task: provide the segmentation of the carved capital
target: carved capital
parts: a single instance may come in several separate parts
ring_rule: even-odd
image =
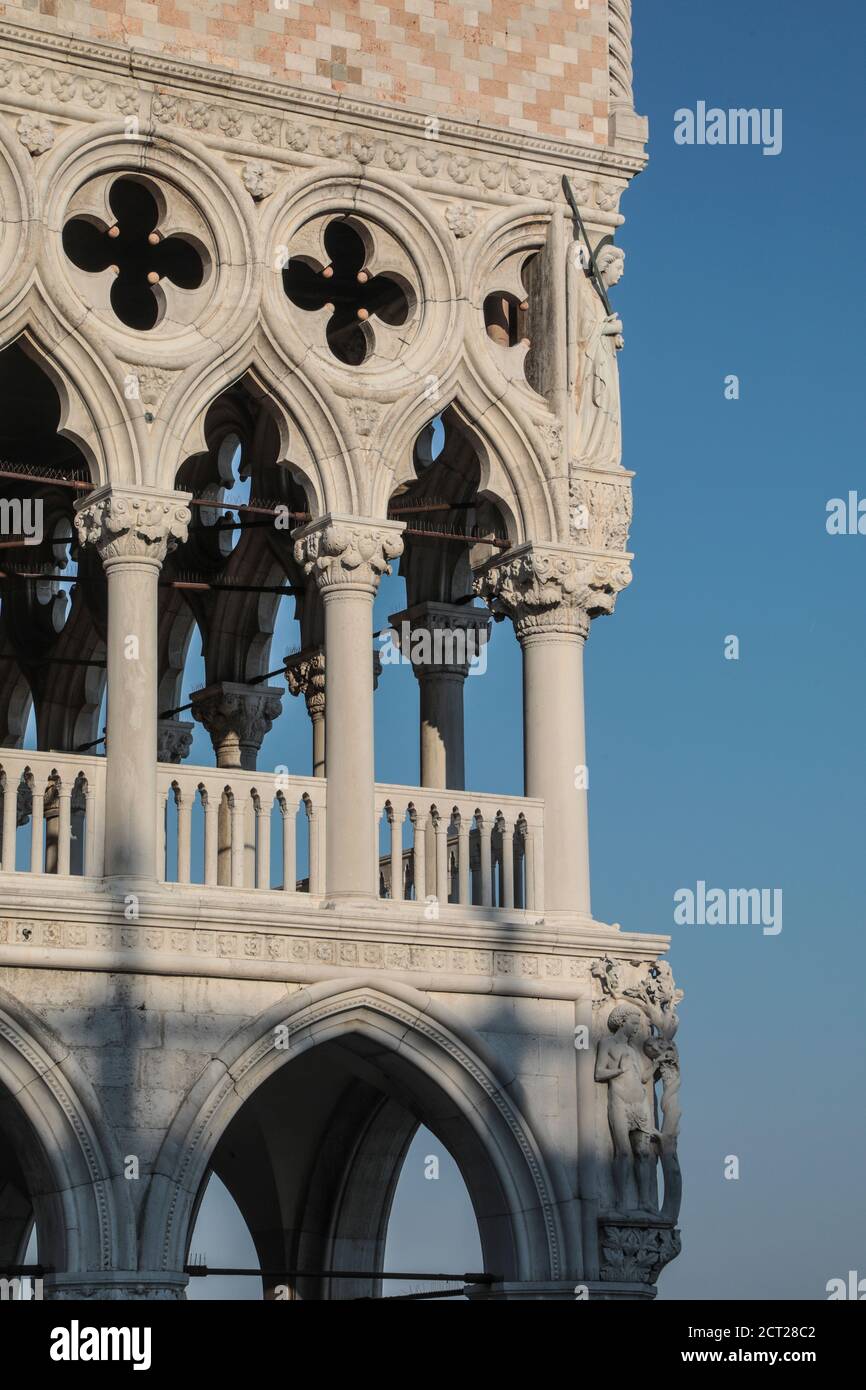
[[[340,588],[365,589],[374,595],[382,574],[391,574],[390,561],[400,556],[403,550],[402,523],[361,519],[334,514],[330,514],[295,533],[295,561],[303,566],[305,573],[313,577],[323,595]]]
[[[80,545],[95,545],[104,564],[128,559],[145,560],[161,565],[168,553],[186,540],[191,516],[188,494],[166,493],[153,489],[143,488],[131,491],[106,486],[89,495],[79,506],[74,517]]]
[[[668,1225],[655,1225],[636,1222],[602,1222],[600,1226],[601,1280],[612,1282],[655,1284],[663,1268],[681,1252],[680,1231]]]
[[[523,641],[535,635],[558,634],[587,637],[590,619],[613,612],[616,596],[632,580],[627,556],[612,557],[554,545],[538,546],[528,543],[487,562],[476,575],[474,591],[486,599],[495,617],[509,617],[514,621],[518,639]]]
[[[157,723],[157,760],[162,763],[180,764],[188,755],[193,741],[194,722],[171,719],[160,719]]]
[[[275,687],[252,686],[236,683],[222,682],[192,693],[191,697],[193,718],[204,725],[211,738],[219,767],[255,770],[257,754],[265,737],[282,708],[282,693]]]
[[[325,716],[325,656],[323,648],[310,648],[288,655],[285,659],[285,675],[290,694],[296,697],[303,695],[305,699],[308,713],[312,720]]]
[[[420,679],[433,675],[446,675],[467,678],[471,664],[483,655],[490,632],[490,619],[488,610],[429,601],[414,606],[390,617],[391,630],[389,636],[393,645],[398,648],[404,659],[411,661],[415,675]]]

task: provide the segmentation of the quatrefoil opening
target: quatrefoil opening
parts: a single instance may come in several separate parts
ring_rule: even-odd
[[[137,180],[126,176],[115,179],[107,192],[107,203],[114,220],[109,220],[90,207],[71,217],[63,226],[63,250],[73,266],[89,275],[111,275],[108,303],[115,316],[127,327],[139,331],[153,330],[163,319],[167,309],[166,286],[189,294],[203,287],[209,266],[206,254],[196,238],[160,230],[165,215],[152,191]]]
[[[415,297],[407,278],[389,269],[375,269],[376,247],[370,236],[341,218],[330,221],[323,234],[324,257],[301,254],[292,257],[283,271],[283,284],[286,295],[295,306],[308,313],[322,313],[325,318],[325,337],[331,353],[344,364],[358,367],[375,353],[393,359],[405,344],[405,333],[414,309]]]

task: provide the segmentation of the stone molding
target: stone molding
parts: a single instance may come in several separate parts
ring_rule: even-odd
[[[74,519],[80,545],[95,545],[103,564],[128,560],[144,560],[160,566],[170,551],[187,539],[191,512],[187,504],[188,494],[169,493],[143,488],[131,491],[112,486],[107,486],[89,495],[77,508]]]
[[[295,533],[294,558],[313,579],[324,597],[336,590],[361,589],[375,595],[382,573],[391,575],[390,561],[399,557],[404,549],[401,534],[404,524],[333,514],[329,514]]]
[[[613,612],[616,596],[632,580],[627,556],[610,556],[576,552],[568,547],[527,543],[487,562],[476,574],[475,592],[487,600],[496,618],[511,617],[520,642],[538,636],[554,634],[586,638],[592,618]]]
[[[99,118],[112,103],[123,116],[138,114],[165,123],[181,124],[201,134],[213,129],[231,139],[245,138],[248,147],[281,144],[300,153],[306,150],[310,129],[286,124],[286,114],[321,118],[321,137],[333,129],[334,118],[344,119],[376,133],[382,146],[389,147],[381,132],[418,138],[419,150],[429,146],[429,112],[311,90],[286,82],[249,76],[190,61],[175,60],[127,46],[44,31],[9,20],[0,20],[0,43],[13,52],[42,58],[48,66],[43,70],[29,62],[21,65],[27,77],[21,94],[32,97],[40,95],[39,73],[47,80],[62,59],[64,84],[53,94],[62,101],[84,105],[90,119]],[[629,178],[645,167],[646,157],[642,151],[529,134],[444,117],[439,119],[439,141],[475,152],[553,164],[560,168],[606,171]],[[255,136],[250,121],[264,119],[250,107],[257,103],[270,112],[275,131],[262,127]],[[224,97],[234,101],[233,108],[208,107],[206,99]],[[218,123],[223,109],[230,110],[235,119]],[[76,74],[72,65],[78,63],[84,71]],[[508,167],[503,167],[503,182],[508,178]],[[612,4],[621,6],[625,0],[612,0]],[[142,83],[154,89],[143,91]]]

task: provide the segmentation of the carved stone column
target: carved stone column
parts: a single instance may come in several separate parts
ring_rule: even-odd
[[[95,544],[106,571],[108,590],[106,807],[105,812],[105,875],[148,879],[156,877],[157,727],[157,590],[160,569],[167,553],[186,538],[190,514],[187,494],[169,493],[146,487],[128,489],[106,486],[89,495],[77,510],[75,522],[80,544]]]
[[[328,767],[326,838],[326,890],[329,895],[371,897],[377,893],[377,858],[374,834],[373,665],[371,658],[373,600],[382,574],[390,572],[389,561],[402,554],[401,524],[330,514],[295,533],[295,557],[318,586],[322,598],[325,621],[326,736]]]
[[[523,694],[525,795],[544,799],[545,897],[548,908],[591,917],[582,651],[592,617],[613,611],[616,595],[631,579],[626,559],[585,554],[563,545],[527,543],[489,561],[477,574],[475,589],[489,601],[495,615],[512,617],[523,654]]]
[[[304,696],[312,728],[312,776],[325,777],[325,654],[323,648],[310,648],[287,656],[285,660],[285,672],[288,689],[293,696]]]
[[[283,694],[275,687],[227,682],[218,682],[191,694],[193,719],[204,725],[212,740],[218,767],[255,771],[258,753],[265,737],[281,710]]]
[[[647,118],[637,115],[634,109],[632,51],[632,0],[609,0],[608,22],[609,72],[609,138],[611,146],[622,145],[637,152],[642,151],[648,136]]]
[[[422,786],[462,790],[465,786],[464,716],[463,689],[473,659],[483,654],[490,628],[489,616],[486,611],[436,602],[426,602],[389,617],[403,654],[411,661],[420,688],[420,781]]]

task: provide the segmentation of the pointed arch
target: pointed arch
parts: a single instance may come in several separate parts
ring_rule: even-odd
[[[487,1258],[501,1267],[494,1271],[507,1279],[555,1279],[561,1275],[562,1236],[554,1187],[539,1148],[510,1092],[515,1078],[501,1076],[501,1066],[483,1042],[460,1025],[436,1000],[406,985],[361,976],[346,982],[328,982],[301,990],[238,1031],[209,1063],[180,1106],[158,1156],[145,1210],[142,1231],[142,1262],[148,1269],[173,1270],[182,1266],[197,1196],[220,1138],[242,1107],[272,1077],[311,1050],[332,1043],[361,1047],[381,1089],[407,1101],[418,1117],[436,1128],[445,1128],[476,1208]],[[277,1029],[283,1030],[287,1045],[276,1046]]]

